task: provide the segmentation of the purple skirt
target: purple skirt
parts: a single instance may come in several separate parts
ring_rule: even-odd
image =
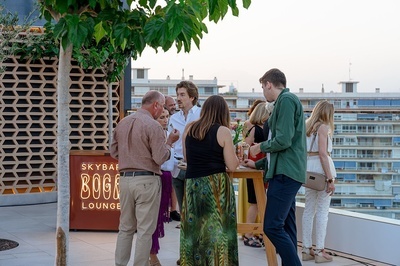
[[[158,254],[160,247],[159,242],[159,238],[164,237],[165,233],[164,232],[164,223],[169,221],[169,207],[171,204],[172,182],[172,177],[171,172],[167,171],[162,171],[163,174],[160,176],[162,189],[161,196],[160,206],[158,218],[157,225],[156,229],[152,236],[152,241],[151,254]]]

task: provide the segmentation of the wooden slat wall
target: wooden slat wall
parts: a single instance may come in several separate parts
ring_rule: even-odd
[[[57,70],[57,59],[41,59],[34,62],[28,59],[23,60],[13,57],[2,64],[6,67],[6,71],[0,74],[0,195],[11,194],[38,193],[56,190],[57,131],[57,97],[56,92]],[[107,83],[103,80],[104,74],[100,69],[82,70],[75,62],[71,68],[70,105],[70,136],[71,150],[108,150],[108,92]],[[112,88],[113,110],[113,126],[114,128],[119,117],[119,99],[120,89],[119,84],[113,84]]]

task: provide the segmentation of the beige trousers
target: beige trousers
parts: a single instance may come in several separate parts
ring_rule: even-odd
[[[120,216],[119,231],[116,245],[115,258],[115,266],[126,266],[130,260],[133,237],[137,230],[137,235],[134,258],[134,266],[147,266],[149,263],[149,258],[152,242],[152,235],[156,228],[160,203],[161,191],[161,183],[160,176],[145,176],[125,177],[121,176],[119,181],[121,213]]]

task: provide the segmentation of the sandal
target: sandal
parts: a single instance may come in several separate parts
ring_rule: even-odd
[[[331,262],[333,260],[331,256],[327,253],[326,253],[324,249],[317,249],[315,252],[315,262],[318,263]]]
[[[306,261],[313,260],[315,259],[315,255],[313,250],[314,249],[310,248],[303,247],[302,250],[302,261]]]
[[[264,239],[263,240],[263,235],[261,234],[260,233],[257,237],[258,240],[263,247],[265,246]]]
[[[149,266],[162,266],[157,256],[157,254],[151,253],[150,252],[149,262]]]
[[[261,248],[262,246],[258,240],[258,239],[254,237],[249,237],[251,238],[244,236],[243,235],[244,245],[247,246],[258,248]]]

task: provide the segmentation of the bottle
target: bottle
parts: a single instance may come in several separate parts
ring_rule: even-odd
[[[241,160],[242,162],[243,156],[243,148],[241,144],[242,143],[238,143],[236,146],[236,154],[240,162]]]
[[[243,153],[242,158],[243,161],[247,159],[248,159],[250,145],[245,142],[242,142],[241,144]]]

